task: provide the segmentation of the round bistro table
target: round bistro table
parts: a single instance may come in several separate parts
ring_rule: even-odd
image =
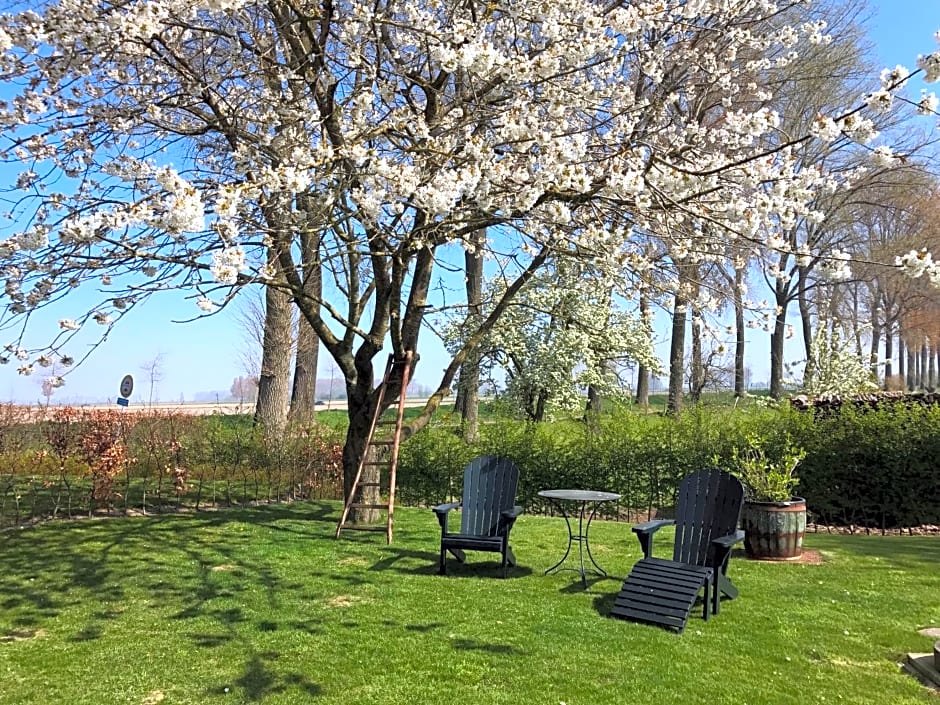
[[[589,528],[600,504],[618,500],[621,495],[616,493],[590,490],[551,489],[537,492],[538,496],[549,500],[559,511],[565,520],[568,530],[568,542],[564,555],[556,564],[545,570],[545,575],[562,570],[573,570],[579,572],[583,586],[587,587],[586,573],[590,572],[605,578],[607,574],[598,564],[591,553],[589,539]],[[577,542],[579,550],[579,568],[565,568],[561,567],[570,554],[573,542]],[[585,570],[584,554],[585,550],[594,569]],[[577,534],[574,531],[571,521],[576,511],[578,518]],[[588,504],[592,507],[585,523]],[[574,511],[570,515],[566,507],[570,508]]]

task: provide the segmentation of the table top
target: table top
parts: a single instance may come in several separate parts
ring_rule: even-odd
[[[566,501],[596,502],[613,501],[619,499],[622,495],[615,493],[589,490],[561,489],[539,490],[538,496],[548,499]]]

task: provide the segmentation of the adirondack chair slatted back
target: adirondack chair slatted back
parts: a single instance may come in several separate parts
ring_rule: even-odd
[[[710,559],[711,541],[734,532],[737,528],[744,496],[744,488],[738,479],[727,473],[717,469],[699,471],[684,478],[680,484],[677,501],[676,533],[673,561],[705,566]]]
[[[497,456],[482,456],[474,460],[466,467],[464,475],[461,527],[461,534],[479,536],[497,536],[500,528],[500,515],[502,511],[511,509],[514,504],[518,481],[518,469],[510,459]]]

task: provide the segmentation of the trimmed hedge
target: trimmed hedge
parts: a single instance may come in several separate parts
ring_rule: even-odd
[[[623,495],[618,507],[603,504],[600,509],[630,521],[653,514],[668,515],[681,477],[706,465],[731,466],[732,448],[744,446],[747,436],[757,436],[770,459],[778,458],[790,440],[808,452],[797,473],[801,480],[796,492],[807,499],[809,512],[821,523],[883,529],[940,523],[940,407],[898,406],[868,411],[848,408],[820,419],[788,408],[735,410],[693,409],[676,418],[638,414],[629,409],[585,423],[573,421],[541,425],[503,419],[483,426],[480,440],[468,447],[449,425],[431,425],[404,444],[398,468],[401,500],[414,504],[435,504],[460,495],[463,465],[477,454],[499,454],[514,458],[522,472],[518,499],[527,511],[541,512],[549,509],[536,493],[546,488],[575,488],[613,491]]]
[[[838,413],[816,418],[803,442],[808,452],[799,472],[801,479],[800,491],[822,523],[883,529],[940,523],[940,406],[897,405],[867,410],[847,406]]]

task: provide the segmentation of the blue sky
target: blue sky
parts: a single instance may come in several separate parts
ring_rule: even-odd
[[[165,299],[152,301],[128,315],[85,363],[68,375],[66,386],[56,392],[54,400],[60,403],[84,403],[113,400],[117,397],[120,380],[126,374],[133,374],[137,385],[131,401],[146,401],[149,393],[148,374],[142,370],[159,356],[162,378],[155,386],[155,396],[164,401],[193,400],[196,394],[217,391],[226,394],[234,378],[245,373],[242,354],[247,345],[247,335],[232,312],[225,311],[194,323],[183,324],[172,322],[190,317],[197,311],[192,302]],[[886,67],[901,64],[913,69],[917,55],[933,52],[937,46],[932,34],[940,28],[940,0],[873,0],[870,5],[872,11],[871,36],[879,62]],[[40,376],[20,377],[12,364],[0,368],[0,400],[30,403],[41,399]],[[432,385],[446,361],[443,349],[428,331],[422,339],[422,360],[415,379],[420,383]],[[754,334],[748,358],[753,358],[754,380],[766,378],[767,334]],[[37,321],[42,326],[54,326],[57,318],[76,317],[78,311],[67,301]],[[330,360],[321,353],[320,378],[330,378]],[[914,86],[910,95],[919,95],[919,86]],[[82,350],[74,349],[73,354],[78,357]]]

